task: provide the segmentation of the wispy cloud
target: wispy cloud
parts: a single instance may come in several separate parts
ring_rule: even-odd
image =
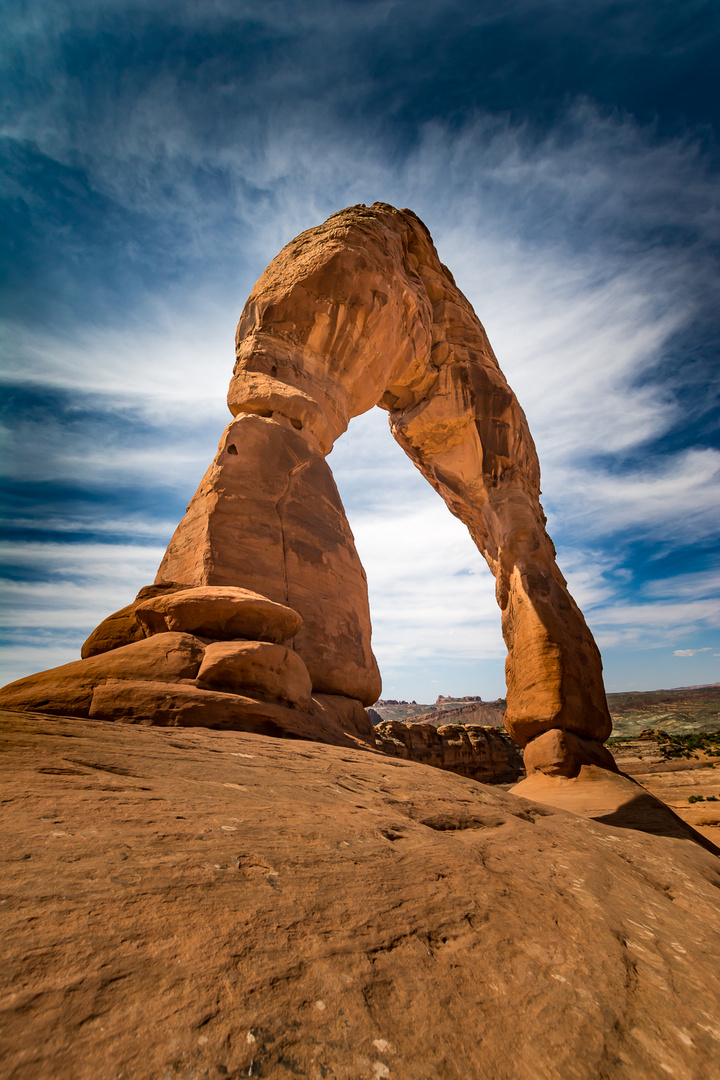
[[[613,470],[612,465],[588,463],[574,470],[568,463],[554,473],[553,482],[559,491],[552,504],[552,523],[564,528],[574,528],[588,536],[611,535],[632,532],[636,538],[652,539],[664,550],[687,542],[694,543],[716,535],[718,498],[720,494],[720,452],[709,447],[658,457],[648,467],[639,451],[640,466],[634,470]]]
[[[4,545],[2,555],[6,573],[0,584],[2,599],[0,622],[5,643],[0,655],[0,676],[3,684],[35,671],[78,659],[80,646],[91,630],[109,614],[130,602],[140,587],[153,581],[165,547],[136,544],[75,544],[49,542],[45,543],[12,543]]]

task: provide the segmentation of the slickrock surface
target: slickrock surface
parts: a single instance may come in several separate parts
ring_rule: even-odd
[[[374,728],[375,743],[378,750],[396,757],[451,771],[484,783],[508,783],[519,779],[524,773],[523,757],[514,743],[496,730],[478,725],[464,725],[450,724],[438,727],[426,722],[405,723],[393,721],[380,723]]]
[[[617,773],[595,765],[583,765],[575,778],[534,772],[510,789],[512,794],[600,821],[661,835],[667,835],[691,839],[719,857],[720,849],[708,838],[698,833],[685,821],[628,775]]]
[[[151,592],[102,624],[85,643],[83,656],[108,658],[144,633],[181,629],[212,640],[254,639],[246,626],[218,618],[217,604],[209,621],[196,618],[207,590],[228,588],[257,592],[261,603],[285,605],[300,618],[290,645],[308,670],[313,692],[372,706],[381,693],[380,675],[372,651],[366,579],[331,471],[324,459],[354,417],[377,405],[388,411],[392,434],[455,516],[463,521],[494,574],[508,656],[506,727],[520,747],[547,731],[567,731],[600,744],[611,732],[599,651],[556,563],[540,500],[540,468],[524,413],[500,369],[481,323],[439,258],[427,229],[412,212],[379,203],[349,207],[297,237],[281,251],[255,285],[240,317],[228,404],[235,419],[226,427],[216,455],[169,544]],[[266,703],[301,702],[289,687],[274,688],[268,683],[233,684],[234,693]],[[38,698],[0,695],[6,707],[45,708],[49,675],[38,679]],[[110,682],[102,690],[106,711],[116,715],[124,700],[110,701]],[[190,693],[179,687],[178,703]],[[258,628],[255,640],[268,639]]]
[[[720,848],[720,770],[711,761],[703,760],[691,769],[687,767],[647,772],[633,769],[632,773],[649,791],[668,805],[686,822]],[[690,797],[699,800],[691,804]]]
[[[720,1066],[719,860],[691,839],[634,831],[621,816],[603,824],[534,803],[452,774],[368,752],[209,729],[173,730],[5,713],[2,722],[3,857],[0,1070],[6,1080],[187,1080],[253,1076],[284,1080],[659,1080],[715,1080]]]

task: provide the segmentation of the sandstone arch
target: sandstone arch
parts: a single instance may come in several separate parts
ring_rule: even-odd
[[[547,730],[560,729],[601,743],[611,732],[598,649],[556,563],[540,502],[540,469],[525,415],[501,372],[482,325],[437,254],[426,227],[412,212],[377,203],[345,209],[289,243],[261,276],[242,311],[237,333],[237,358],[227,400],[234,419],[223,434],[217,454],[170,543],[150,594],[113,618],[126,619],[122,633],[103,624],[85,645],[86,657],[143,636],[134,610],[158,604],[157,594],[180,589],[245,589],[299,612],[303,623],[289,645],[309,669],[315,702],[358,725],[358,703],[371,704],[380,694],[380,678],[371,647],[366,580],[326,457],[352,418],[377,405],[388,411],[393,436],[471,534],[493,572],[507,648],[508,730],[521,747]]]
[[[392,434],[451,509],[465,524],[495,575],[508,653],[508,729],[521,745],[543,730],[557,727],[602,740],[610,731],[598,650],[555,562],[555,555],[539,500],[540,469],[525,415],[503,376],[478,318],[438,257],[427,229],[412,212],[377,204],[346,209],[295,239],[273,260],[252,291],[237,327],[237,361],[227,400],[233,415],[269,417],[279,430],[264,429],[260,438],[286,446],[292,441],[300,461],[299,436],[326,455],[352,418],[377,404],[389,411]],[[344,688],[367,702],[376,692],[375,670],[363,617],[363,651],[351,661],[368,685]],[[179,533],[171,545],[157,580],[187,580],[187,561],[175,557],[185,538]],[[366,598],[360,606],[356,591],[363,573],[356,567],[350,602],[367,610]],[[216,564],[207,578],[220,583],[223,574]],[[287,435],[283,420],[299,432]],[[301,655],[313,646],[299,641]]]

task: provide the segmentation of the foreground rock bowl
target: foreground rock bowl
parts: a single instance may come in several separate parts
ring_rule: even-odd
[[[1,716],[4,818],[2,1011],[0,1045],[3,1075],[14,1080],[77,1080],[241,1077],[421,1080],[657,1080],[712,1080],[720,1059],[720,927],[717,913],[720,861],[688,837],[655,835],[585,819],[440,770],[364,751],[230,731],[148,728],[41,715],[5,713]]]

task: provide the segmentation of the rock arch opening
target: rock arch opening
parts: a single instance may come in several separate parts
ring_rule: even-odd
[[[382,674],[382,697],[432,703],[440,695],[480,695],[486,699],[505,698],[504,648],[493,576],[462,522],[454,517],[390,434],[386,411],[376,408],[353,420],[328,457],[367,578],[372,629],[372,646]]]

